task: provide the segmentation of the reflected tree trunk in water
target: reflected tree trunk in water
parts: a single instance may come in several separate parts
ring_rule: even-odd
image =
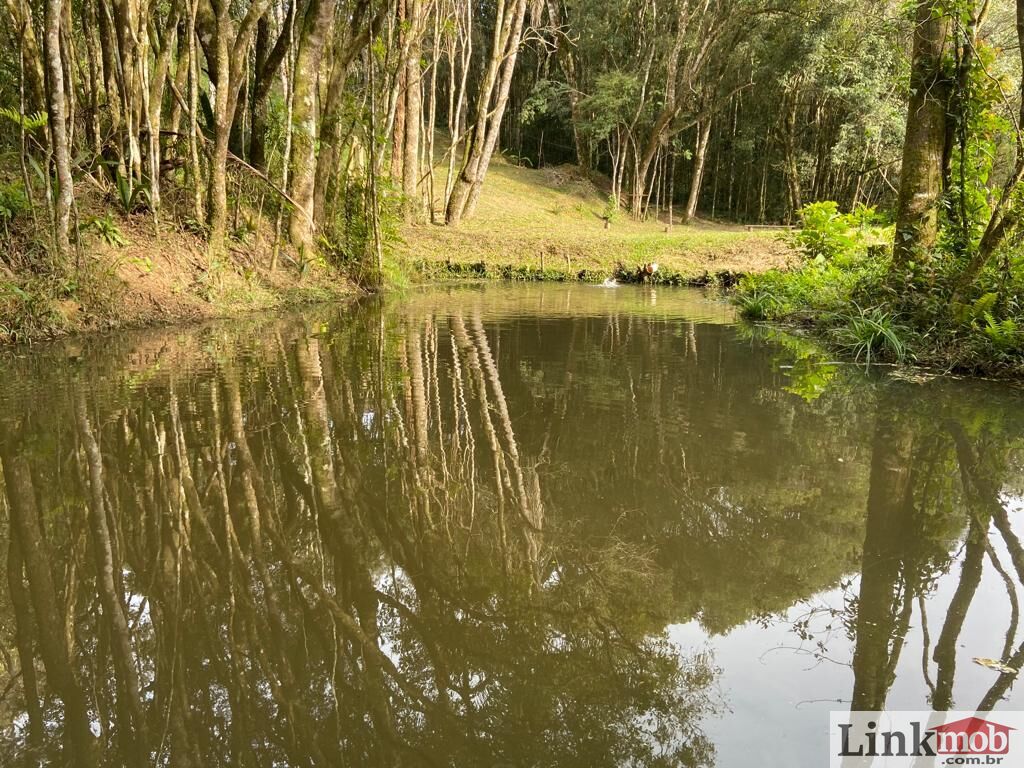
[[[981,581],[986,552],[995,557],[988,543],[988,531],[991,520],[992,502],[998,503],[997,488],[987,488],[993,495],[987,501],[983,496],[984,490],[976,486],[976,459],[963,427],[952,421],[948,426],[954,441],[969,521],[969,527],[964,549],[964,556],[959,581],[949,606],[944,624],[935,648],[934,656],[938,669],[935,692],[932,699],[933,710],[944,711],[952,708],[957,645],[970,606],[974,599]]]
[[[905,579],[903,556],[905,537],[913,535],[913,506],[911,464],[914,441],[910,427],[892,408],[883,404],[879,408],[872,455],[867,519],[856,624],[856,645],[853,658],[854,685],[851,709],[857,711],[882,711],[894,676],[913,599]]]
[[[1001,481],[1007,467],[1007,449],[1000,441],[978,440],[976,449],[964,428],[956,423],[949,423],[949,429],[954,441],[964,492],[972,514],[972,528],[983,526],[986,545],[990,521],[1004,540],[1019,584],[1024,584],[1024,548],[1013,530],[1005,507],[1000,499]],[[1012,616],[1003,655],[1002,662],[1018,672],[1002,672],[977,706],[977,711],[990,711],[996,706],[1016,679],[1024,662],[1024,642],[1012,656],[1009,651],[1017,624],[1016,613]],[[1014,586],[1011,582],[1006,585],[1016,608]],[[1001,569],[989,544],[988,551],[997,570]],[[971,578],[980,580],[980,575]]]
[[[953,706],[953,685],[955,673],[957,643],[970,606],[975,596],[981,580],[987,540],[988,518],[975,513],[971,516],[964,557],[958,584],[953,596],[935,648],[933,657],[938,666],[935,690],[931,704],[935,711],[947,711]]]
[[[29,766],[35,765],[41,759],[44,736],[43,712],[40,703],[36,674],[30,600],[24,581],[23,562],[17,536],[12,533],[8,547],[7,571],[9,592],[15,620],[15,637],[19,661],[23,696],[29,721],[28,744],[29,748],[25,763]]]
[[[25,459],[8,440],[0,440],[0,453],[12,525],[12,533],[17,540],[34,612],[39,649],[46,672],[47,682],[64,704],[64,762],[82,768],[94,765],[94,739],[90,729],[88,710],[85,696],[72,666],[70,651],[64,640],[65,636],[49,551],[38,512],[30,468]]]
[[[128,750],[141,762],[145,760],[145,750],[147,726],[142,713],[139,680],[135,664],[123,592],[119,587],[121,567],[115,560],[114,547],[108,524],[105,500],[106,496],[101,452],[90,422],[82,389],[78,387],[75,404],[77,423],[88,466],[89,488],[89,516],[103,616],[108,625],[115,671],[118,683],[119,737],[126,741]]]

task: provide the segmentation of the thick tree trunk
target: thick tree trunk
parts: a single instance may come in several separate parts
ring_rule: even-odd
[[[900,607],[893,599],[909,586],[905,584],[906,571],[902,558],[906,541],[914,536],[914,512],[911,468],[913,452],[913,433],[903,419],[899,418],[891,404],[887,402],[880,407],[874,439],[869,486],[867,519],[862,559],[859,605],[856,620],[856,643],[852,663],[854,678],[851,709],[868,711],[884,709],[902,642],[900,627]],[[912,596],[904,592],[902,601],[908,601]]]
[[[266,170],[266,136],[268,128],[269,110],[267,101],[273,81],[292,43],[296,2],[290,2],[286,16],[276,43],[270,49],[270,21],[264,16],[258,21],[254,51],[254,83],[249,104],[250,112],[249,163],[258,169]]]
[[[943,66],[950,29],[950,20],[939,0],[918,0],[911,77],[911,88],[898,201],[893,263],[895,268],[905,268],[911,261],[927,259],[929,250],[935,245],[938,232],[938,214],[942,192],[943,155],[946,141],[949,82]]]
[[[293,245],[302,250],[310,251],[315,247],[313,218],[318,118],[317,103],[317,84],[324,47],[334,15],[337,0],[311,0],[302,27],[294,76],[293,123],[290,184],[290,194],[295,204],[289,215],[289,235]]]
[[[5,0],[5,4],[11,17],[14,33],[20,41],[25,63],[24,72],[26,87],[26,110],[29,114],[43,107],[47,103],[43,60],[32,23],[32,14],[27,0]]]

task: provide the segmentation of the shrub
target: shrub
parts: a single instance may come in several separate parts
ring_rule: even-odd
[[[83,231],[90,230],[95,232],[109,245],[115,247],[122,247],[127,246],[128,242],[111,214],[108,213],[102,216],[97,216],[86,219],[80,227]]]
[[[5,233],[9,231],[10,224],[29,210],[29,203],[22,182],[0,185],[0,223]]]
[[[856,259],[866,256],[871,245],[887,242],[883,228],[879,226],[878,217],[874,208],[859,205],[849,214],[840,213],[838,205],[834,200],[807,204],[798,213],[802,225],[793,237],[793,243],[806,259],[822,264],[826,261]]]

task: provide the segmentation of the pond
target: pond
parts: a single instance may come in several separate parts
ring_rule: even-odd
[[[751,766],[825,765],[830,709],[1024,709],[1016,672],[1024,662],[1019,605],[1024,584],[1024,410],[1020,391],[1008,385],[906,376],[835,363],[800,338],[736,324],[730,306],[694,290],[494,285],[435,288],[338,307],[195,327],[101,336],[3,353],[0,401],[0,552],[8,587],[0,591],[0,764],[226,766]]]

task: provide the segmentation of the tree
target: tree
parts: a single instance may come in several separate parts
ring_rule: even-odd
[[[939,213],[943,191],[944,158],[947,144],[947,112],[949,107],[950,83],[945,61],[948,52],[951,22],[943,3],[938,0],[918,0],[916,6],[908,115],[896,216],[896,231],[893,258],[893,268],[904,269],[914,260],[927,260],[938,239]]]
[[[58,260],[66,259],[70,252],[70,241],[69,237],[71,213],[74,194],[67,126],[68,114],[65,89],[64,66],[61,43],[62,0],[46,0],[44,21],[48,119],[54,163],[57,175],[57,185],[54,207],[54,244]]]
[[[244,82],[249,48],[256,31],[258,21],[269,7],[271,0],[253,0],[249,3],[241,20],[237,22],[232,16],[232,3],[227,0],[210,0],[213,16],[213,39],[210,54],[210,73],[214,91],[213,110],[213,146],[211,154],[208,189],[209,223],[211,248],[216,252],[223,250],[227,224],[228,203],[227,192],[227,166],[231,133],[238,102],[239,90]]]
[[[314,210],[317,146],[319,119],[316,91],[325,47],[338,3],[334,0],[310,0],[306,8],[299,37],[294,76],[290,192],[293,202],[289,220],[289,232],[292,243],[301,250],[312,252],[315,247],[314,236]]]
[[[493,36],[484,73],[476,93],[475,116],[466,145],[460,172],[446,201],[446,223],[456,225],[475,211],[492,156],[497,146],[523,32],[527,4],[526,0],[497,0]]]

